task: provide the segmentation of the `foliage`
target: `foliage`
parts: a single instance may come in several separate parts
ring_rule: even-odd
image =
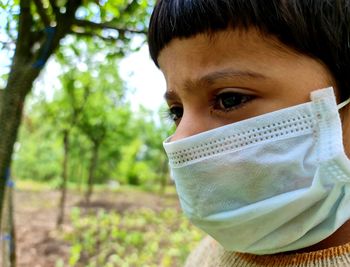
[[[57,136],[57,133],[53,132],[51,125],[43,124],[38,121],[34,121],[30,118],[27,117],[21,134],[23,137],[24,142],[18,142],[16,148],[21,153],[16,153],[14,157],[14,169],[15,176],[30,179],[45,181],[55,180],[59,178],[61,170],[60,162],[62,161],[62,150],[60,141]]]
[[[188,220],[183,217],[178,210],[168,208],[160,212],[156,212],[150,209],[141,209],[127,212],[122,215],[114,212],[110,213],[101,210],[96,214],[85,215],[80,209],[76,208],[72,211],[71,217],[74,230],[65,237],[71,244],[69,266],[99,267],[102,266],[111,267],[115,266],[122,267],[130,267],[135,266],[152,267],[161,266],[165,267],[176,266],[182,266],[186,257],[202,237],[202,233],[191,225]]]
[[[130,42],[135,35],[145,35],[151,2],[144,0],[119,1],[65,0],[8,0],[0,4],[0,38],[0,47],[2,55],[6,54],[6,58],[11,58],[11,62],[6,62],[9,66],[1,78],[6,79],[2,103],[0,110],[0,226],[7,175],[11,167],[12,156],[17,138],[25,100],[27,96],[31,91],[34,82],[45,67],[49,58],[56,53],[63,54],[60,50],[64,47],[74,55],[80,48],[78,44],[88,43],[93,46],[108,51],[108,58],[124,55],[128,51],[135,49]],[[82,42],[73,43],[65,42],[66,38],[71,41],[73,35]]]
[[[116,180],[120,183],[127,184],[144,185],[152,188],[159,181],[167,179],[167,160],[162,147],[162,140],[169,134],[168,125],[155,121],[155,114],[145,109],[141,108],[139,112],[133,112],[125,98],[126,90],[118,74],[118,61],[107,58],[105,51],[100,51],[87,42],[85,45],[76,45],[80,49],[71,57],[68,48],[62,48],[61,53],[66,54],[63,58],[58,57],[57,61],[60,65],[60,88],[55,88],[55,93],[52,100],[43,98],[37,100],[37,96],[31,97],[25,116],[24,122],[14,159],[14,172],[19,179],[35,179],[52,183],[58,187],[61,183],[62,170],[61,163],[64,157],[63,141],[65,135],[69,134],[68,169],[68,176],[70,181],[81,185],[85,183],[88,173],[93,146],[98,144],[98,163],[97,168],[94,172],[94,183],[104,183],[110,180]]]
[[[19,19],[23,16],[20,4],[29,10],[25,12],[30,12],[31,19],[27,18],[28,25],[24,25],[30,31],[32,43],[26,45],[34,46],[33,52],[39,56],[44,56],[44,50],[45,38],[49,38],[50,33],[48,29],[58,29],[63,23],[62,19],[72,19],[70,28],[65,34],[69,36],[76,36],[82,41],[70,46],[71,50],[79,51],[78,47],[84,43],[93,43],[100,48],[104,47],[108,49],[108,54],[113,57],[123,55],[132,48],[130,42],[134,36],[145,33],[147,28],[149,14],[155,1],[137,0],[133,0],[129,1],[125,0],[112,1],[96,0],[85,0],[81,1],[71,0],[71,4],[66,0],[26,0],[26,5],[22,4],[20,0],[5,0],[0,3],[0,16],[5,19],[0,21],[0,31],[2,39],[0,43],[0,48],[9,51],[12,56],[15,48],[14,42],[18,36],[19,27]],[[68,10],[75,7],[76,13],[70,14]],[[65,46],[68,44],[62,41],[61,45]],[[67,16],[73,16],[73,18]]]
[[[123,55],[132,48],[130,42],[136,34],[145,34],[149,12],[148,5],[154,3],[144,0],[119,1],[89,0],[7,0],[1,2],[0,7],[0,50],[12,61],[4,63],[9,65],[5,73],[0,73],[2,79],[6,79],[4,92],[1,97],[0,118],[0,230],[2,225],[6,183],[9,178],[13,155],[23,112],[23,108],[27,95],[31,92],[33,85],[50,57],[65,46],[65,38],[73,36],[83,39],[81,43],[88,43],[100,48],[106,48],[107,43],[111,44],[108,54],[109,58]],[[30,175],[33,179],[41,175],[45,179],[57,178],[57,168],[50,164],[58,161],[52,161],[53,155],[49,152],[58,150],[50,146],[57,144],[57,139],[46,130],[50,127],[43,126],[43,128],[37,130],[34,138],[42,153],[29,155],[26,161],[22,159],[22,164],[17,164],[17,172],[25,164],[31,171]],[[86,130],[86,125],[99,127],[94,131],[101,138],[101,131],[104,136],[107,131],[105,124],[101,128],[101,123],[95,124],[89,120],[82,129]],[[39,159],[46,170],[39,174],[30,164],[37,163]],[[71,54],[75,54],[79,49],[79,45],[69,44],[66,47],[71,49]],[[25,143],[22,147],[32,151],[36,151],[30,143]],[[15,266],[15,256],[8,255],[11,259],[11,266]],[[52,142],[39,138],[46,135]],[[66,166],[67,158],[65,153],[63,166]],[[16,240],[14,232],[11,237]],[[11,200],[8,206],[11,211]],[[96,144],[96,135],[93,140]],[[37,126],[42,122],[36,122]]]
[[[153,113],[144,109],[138,112],[131,112],[129,103],[123,100],[119,107],[112,103],[108,104],[107,98],[112,99],[108,95],[99,90],[92,92],[86,106],[90,110],[82,112],[81,116],[86,116],[92,122],[102,120],[109,130],[100,148],[100,158],[97,170],[95,183],[106,183],[110,180],[115,180],[122,184],[137,184],[153,189],[157,187],[161,179],[168,178],[167,159],[162,147],[162,141],[169,133],[169,128],[167,124],[155,121]],[[64,98],[64,89],[57,93],[52,101],[43,99],[30,106],[26,113],[14,157],[13,171],[17,179],[32,179],[47,182],[59,187],[61,176],[61,163],[63,159],[62,134],[64,127],[68,127],[71,116],[69,102],[72,98]],[[69,181],[83,186],[87,178],[91,143],[86,134],[76,126],[71,132],[68,173]],[[76,101],[78,101],[81,89],[75,86]],[[95,116],[100,111],[102,117]],[[90,131],[95,132],[93,126]],[[166,167],[163,171],[164,163]]]

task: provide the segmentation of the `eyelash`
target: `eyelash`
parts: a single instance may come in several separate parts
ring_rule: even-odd
[[[255,97],[254,96],[245,94],[227,91],[227,92],[220,93],[214,96],[214,98],[211,102],[211,108],[216,112],[220,112],[227,113],[240,108],[246,104],[247,103],[255,99]],[[240,97],[241,99],[240,103],[229,108],[221,107],[219,106],[221,105],[220,100],[222,101],[222,97],[226,95],[231,97],[234,96],[235,98]],[[182,109],[181,113],[183,113],[183,109],[180,105],[173,105],[168,108],[167,113],[167,117],[172,121],[176,123],[183,116],[180,117],[176,116],[178,115],[175,109]]]
[[[180,106],[171,106],[173,107],[169,107],[167,111],[167,118],[171,121],[176,123],[180,118],[181,120],[182,114],[181,116],[181,117],[177,118],[175,113],[173,109],[176,108],[181,108],[181,109],[183,108]],[[182,109],[182,111],[183,114],[183,110]]]
[[[227,113],[240,108],[248,102],[249,102],[255,98],[253,95],[249,95],[240,93],[227,91],[227,92],[220,93],[215,96],[213,101],[212,102],[212,108],[216,111],[223,112]],[[240,98],[240,100],[238,104],[234,104],[233,106],[228,108],[222,107],[220,107],[220,100],[222,101],[223,99],[221,98],[225,96],[225,95],[230,97],[239,98]]]

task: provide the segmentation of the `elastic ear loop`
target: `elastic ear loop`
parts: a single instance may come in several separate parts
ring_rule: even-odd
[[[341,103],[337,105],[338,109],[339,110],[346,106],[346,105],[350,103],[350,98]]]

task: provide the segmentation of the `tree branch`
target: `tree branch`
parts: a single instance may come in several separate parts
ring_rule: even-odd
[[[136,4],[136,6],[138,5],[137,0],[133,0],[122,10],[121,14],[129,13],[133,10],[131,9],[134,9]]]
[[[12,41],[4,42],[5,41],[0,41],[0,50],[3,49],[5,49],[14,50],[15,46],[15,42],[14,41],[10,42]]]
[[[41,19],[45,26],[45,27],[49,27],[51,23],[50,24],[50,20],[47,14],[48,13],[46,13],[41,0],[34,0],[35,5],[37,9],[39,15]]]
[[[30,31],[32,24],[33,20],[32,15],[30,9],[30,0],[21,0],[20,3],[20,14],[19,16],[18,35],[16,47],[16,53],[15,57],[17,58],[17,55],[26,57],[30,54],[30,50],[31,30]]]
[[[49,2],[53,11],[53,12],[56,16],[56,18],[59,13],[59,9],[56,3],[56,0],[49,0]]]
[[[99,29],[108,29],[115,30],[121,33],[125,33],[125,32],[141,34],[147,34],[147,32],[146,31],[131,29],[126,29],[113,26],[109,23],[108,22],[104,23],[97,23],[90,21],[84,20],[80,20],[76,19],[74,22],[74,25],[82,27],[92,28]]]
[[[45,30],[45,40],[37,54],[37,55],[33,62],[33,66],[37,69],[41,69],[45,65],[48,58],[52,55],[59,45],[60,40],[67,34],[71,31],[72,24],[75,19],[75,13],[78,8],[81,4],[83,0],[69,0],[66,4],[66,11],[64,14],[58,13],[56,16],[56,20],[57,24],[56,27],[47,27]],[[27,1],[23,0],[21,1]]]
[[[4,45],[5,46],[11,45],[16,43],[13,41],[0,41],[0,44]]]
[[[88,31],[83,32],[79,32],[72,30],[70,33],[74,34],[78,36],[85,37],[96,37],[102,40],[110,42],[115,42],[119,40],[118,38],[109,37],[105,37],[100,35],[96,33],[91,31],[87,32]]]

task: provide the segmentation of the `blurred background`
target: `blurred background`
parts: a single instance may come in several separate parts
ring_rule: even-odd
[[[162,75],[149,58],[146,40],[147,28],[154,1],[132,0],[0,0],[0,266],[60,267],[65,266],[137,266],[182,266],[188,254],[203,236],[201,232],[190,225],[181,213],[174,186],[169,174],[167,159],[161,143],[174,129],[163,100],[165,85]]]

